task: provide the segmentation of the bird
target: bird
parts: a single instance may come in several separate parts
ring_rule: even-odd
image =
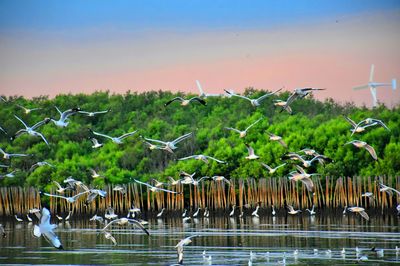
[[[376,256],[382,258],[380,257],[384,257],[384,250],[382,249],[376,249],[376,247],[374,247],[370,250],[373,252],[375,252]]]
[[[196,101],[205,106],[206,105],[207,105],[205,100],[199,97],[193,97],[189,99],[185,99],[181,97],[176,97],[163,104],[166,106],[167,106],[172,103],[172,102],[177,101],[181,102],[181,106],[185,106],[189,105],[190,102],[195,101]]]
[[[41,108],[27,108],[21,105],[17,104],[17,106],[24,110],[25,114],[28,114],[33,111],[43,109]]]
[[[343,211],[342,214],[345,215],[347,211],[347,206],[345,206]]]
[[[289,205],[287,205],[288,211],[289,209],[288,214],[294,215],[303,212],[300,210],[294,210],[293,206]]]
[[[150,190],[150,191],[155,192],[160,192],[160,191],[176,194],[182,194],[182,192],[178,192],[165,189],[158,187],[153,186],[147,183],[142,182],[138,180],[134,179],[134,181],[140,184],[147,186]]]
[[[286,105],[282,107],[285,108],[287,108],[294,100],[303,98],[308,95],[313,91],[317,91],[324,90],[326,89],[323,89],[307,87],[308,88],[295,88],[291,95],[288,98],[286,102]]]
[[[258,212],[260,206],[258,204],[256,208],[252,213],[252,216],[257,217],[259,217]]]
[[[94,131],[90,129],[91,132],[95,135],[104,137],[113,140],[111,141],[117,144],[122,144],[124,139],[127,137],[134,135],[137,131],[137,130],[127,133],[124,134],[118,137],[113,137],[100,133]]]
[[[229,215],[231,217],[233,217],[235,213],[236,205],[233,205],[232,208],[232,210]]]
[[[243,138],[247,135],[247,131],[256,124],[263,119],[261,118],[257,120],[246,128],[246,129],[242,131],[235,128],[227,127],[225,127],[225,129],[234,131],[235,132],[239,133],[239,137],[242,138]]]
[[[245,96],[237,94],[234,93],[224,89],[225,92],[230,95],[233,96],[237,97],[250,101],[250,102],[253,107],[258,107],[261,103],[264,100],[268,97],[275,94],[283,89],[281,88],[271,93],[267,93],[263,95],[256,99],[251,99]]]
[[[14,215],[15,218],[18,222],[22,222],[24,220],[20,218],[16,215]]]
[[[332,162],[333,160],[324,155],[318,155],[309,160],[304,159],[303,156],[301,156],[295,153],[288,153],[290,154],[283,155],[282,158],[287,158],[292,160],[296,160],[300,161],[303,165],[303,166],[307,168],[311,166],[314,161],[318,161],[319,163],[323,164],[326,162]]]
[[[231,183],[228,179],[223,176],[214,176],[212,177],[211,178],[211,179],[217,182],[224,182],[229,184],[230,186],[231,184]]]
[[[100,196],[101,198],[105,198],[107,194],[107,192],[102,190],[96,189],[90,189],[87,197],[85,203],[85,205],[87,205],[93,201],[97,196]]]
[[[184,212],[182,213],[182,217],[186,217],[187,211],[187,209],[184,209]]]
[[[80,110],[80,108],[75,108],[69,109],[63,112],[61,112],[59,108],[56,105],[55,107],[56,109],[60,115],[60,116],[59,120],[51,119],[56,126],[61,127],[65,127],[70,123],[66,120],[68,120],[70,116],[75,114],[79,112]]]
[[[91,172],[91,176],[93,179],[100,178],[104,178],[104,176],[102,176],[95,171],[94,169],[90,168],[89,171]]]
[[[164,149],[163,148],[163,146],[158,145],[150,143],[150,142],[143,140],[141,141],[146,144],[150,150],[157,150],[155,149],[160,150]]]
[[[197,210],[197,211],[191,216],[196,217],[198,216],[201,209],[199,206]]]
[[[46,118],[43,120],[30,127],[21,119],[18,116],[14,115],[15,119],[16,118],[24,125],[25,129],[21,129],[16,132],[11,138],[11,140],[13,140],[19,136],[25,133],[26,133],[32,136],[37,136],[41,137],[44,142],[48,145],[49,145],[47,140],[46,139],[43,135],[43,134],[35,130],[38,128],[43,125],[48,123],[51,121],[50,118]]]
[[[148,235],[150,235],[150,234],[146,228],[137,220],[136,219],[128,218],[122,217],[124,218],[121,218],[113,220],[106,225],[102,230],[103,231],[104,231],[109,227],[114,224],[123,225],[132,224],[138,227],[144,232]]]
[[[33,221],[31,217],[30,218],[29,214],[26,214],[26,216],[29,222],[32,222]]]
[[[301,181],[306,187],[309,192],[311,192],[315,193],[314,190],[314,184],[310,176],[317,175],[319,174],[307,174],[301,166],[296,165],[298,172],[295,171],[290,173],[288,179],[294,181]]]
[[[166,183],[161,182],[157,180],[154,178],[151,179],[151,180],[154,184],[155,187],[163,187],[161,186],[166,185]]]
[[[399,195],[400,195],[400,191],[397,190],[391,187],[387,186],[382,183],[379,183],[380,187],[380,192],[385,192],[389,194],[391,197],[394,191],[396,193]]]
[[[62,194],[67,190],[73,190],[74,188],[68,185],[67,187],[62,187],[57,181],[53,180],[53,182],[57,187],[56,191],[61,194]]]
[[[196,173],[195,171],[193,174],[189,174],[185,172],[181,172],[180,175],[183,176],[183,179],[180,180],[180,183],[183,184],[191,184],[195,186],[198,186],[202,180],[211,179],[207,176],[204,176],[199,179],[196,180],[193,178]]]
[[[387,130],[390,131],[390,129],[380,120],[372,118],[368,118],[361,121],[357,124],[354,127],[354,131],[356,132],[358,131],[358,127],[364,127],[364,129],[368,126],[372,126],[379,125],[383,127]],[[361,131],[363,131],[362,129]]]
[[[77,199],[83,195],[90,192],[89,190],[85,191],[84,191],[77,194],[73,196],[69,197],[64,196],[60,195],[55,195],[43,192],[40,192],[40,194],[47,195],[45,196],[60,198],[65,199],[68,203],[72,203],[76,202]]]
[[[259,159],[259,156],[255,154],[254,149],[250,146],[246,144],[246,145],[249,155],[245,157],[246,159],[250,160]]]
[[[68,188],[69,187],[73,190],[74,190],[79,187],[85,191],[89,191],[89,188],[81,181],[73,179],[72,176],[69,176],[68,178],[63,181],[63,182],[68,184]]]
[[[363,126],[356,124],[353,120],[346,116],[343,117],[351,124],[353,128],[351,129],[350,129],[352,133],[351,134],[352,137],[354,133],[360,133],[365,131],[367,127],[373,126],[377,124],[377,123],[366,124]]]
[[[210,217],[209,216],[209,212],[208,207],[205,207],[204,214],[202,215],[206,218]]]
[[[101,143],[100,144],[96,138],[90,138],[90,139],[92,142],[93,143],[92,148],[95,149],[100,148],[104,145]]]
[[[96,214],[89,219],[91,221],[97,221],[101,223],[104,223],[104,221],[103,217],[99,216]]]
[[[0,175],[0,180],[4,178],[14,178],[15,176],[15,172],[17,172],[17,170],[13,170],[13,171],[3,175]]]
[[[122,195],[126,194],[126,186],[124,185],[120,186],[122,185],[116,185],[113,189],[113,191],[117,191],[121,193]]]
[[[369,217],[367,213],[366,213],[364,208],[360,207],[351,207],[347,208],[349,211],[357,213],[361,215],[364,219],[369,220]]]
[[[306,211],[308,211],[311,217],[312,216],[316,214],[316,212],[314,210],[315,206],[313,205],[311,210],[310,211],[307,207]]]
[[[104,114],[109,112],[111,110],[99,111],[91,112],[83,111],[79,110],[81,111],[78,111],[78,113],[87,115],[89,117],[93,117],[98,114]]]
[[[274,205],[272,205],[272,216],[275,216],[276,214],[276,212],[274,208]]]
[[[207,155],[200,154],[198,155],[193,155],[177,159],[180,161],[190,159],[200,160],[206,163],[207,164],[209,163],[208,159],[214,160],[215,161],[219,163],[225,164],[226,162]]]
[[[183,250],[184,246],[189,245],[191,242],[192,244],[192,238],[197,237],[199,237],[199,235],[193,235],[188,237],[187,237],[179,241],[177,245],[174,247],[177,249],[178,259],[178,264],[182,264],[183,262]]]
[[[366,192],[361,195],[363,197],[368,197],[373,199],[374,197],[373,193],[371,192]]]
[[[117,241],[116,240],[112,235],[110,232],[106,231],[102,231],[103,235],[104,233],[105,238],[112,241],[115,247],[117,245]]]
[[[264,163],[261,162],[261,165],[265,167],[267,170],[268,168],[269,173],[272,174],[276,172],[278,168],[279,169],[281,167],[285,166],[287,164],[285,163],[284,163],[274,168],[272,168],[268,165]]]
[[[29,170],[31,172],[35,170],[36,168],[44,166],[48,166],[54,168],[55,168],[55,166],[45,161],[40,161],[42,162],[38,162],[32,165]]]
[[[162,217],[163,213],[165,209],[166,208],[162,208],[162,209],[157,215],[157,217],[160,217],[158,218]]]
[[[182,182],[181,181],[180,179],[176,180],[173,179],[173,177],[169,176],[166,178],[170,181],[169,185],[174,186],[178,185]]]
[[[4,239],[5,237],[6,239],[6,235],[4,227],[1,223],[0,225],[0,233]]]
[[[105,219],[110,220],[117,219],[118,217],[117,213],[116,215],[114,209],[110,206],[106,209],[105,216],[104,214]]]
[[[47,208],[43,207],[41,212],[41,216],[39,225],[35,225],[33,233],[35,237],[40,237],[42,234],[48,242],[52,244],[55,248],[59,249],[63,249],[63,247],[59,239],[55,233],[54,234],[54,230],[57,226],[54,224],[50,224],[50,222],[51,216],[49,211]]]
[[[282,137],[279,136],[268,132],[267,133],[269,136],[269,140],[276,141],[277,141],[285,148],[287,148],[287,144],[283,141]]]
[[[65,221],[69,221],[70,217],[71,219],[72,211],[69,211],[67,216],[65,217]]]
[[[135,207],[132,203],[132,206],[131,207],[128,211],[127,218],[131,217],[134,218],[135,218],[136,214],[136,213],[141,212],[140,208]]]
[[[357,147],[360,148],[365,148],[370,154],[373,158],[374,160],[378,160],[377,155],[373,147],[367,144],[366,142],[358,140],[353,140],[344,144],[345,145],[352,144]]]
[[[285,110],[290,114],[292,114],[292,110],[290,106],[286,104],[288,103],[287,102],[279,99],[275,99],[277,100],[274,100],[274,106],[277,106],[282,107],[282,111]]]
[[[162,145],[162,149],[164,149],[171,153],[174,153],[173,150],[177,149],[176,144],[192,136],[192,134],[194,133],[190,132],[179,137],[172,141],[162,141],[148,138],[144,138],[146,141],[159,143],[160,144]]]

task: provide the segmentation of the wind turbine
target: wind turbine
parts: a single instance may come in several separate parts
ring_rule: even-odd
[[[396,88],[396,79],[392,79],[392,82],[390,83],[381,83],[375,82],[373,81],[374,71],[374,64],[372,64],[371,67],[369,82],[367,85],[358,86],[353,88],[353,90],[360,90],[369,88],[372,95],[373,101],[373,106],[374,108],[377,104],[377,90],[376,92],[377,87],[390,86],[391,86],[394,91]]]

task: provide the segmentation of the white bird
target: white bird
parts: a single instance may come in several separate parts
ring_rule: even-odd
[[[231,217],[233,217],[235,213],[236,205],[233,205],[232,208],[232,210],[229,215]]]
[[[91,138],[90,140],[91,140],[93,144],[92,147],[94,149],[95,149],[99,148],[103,146],[103,144],[98,142],[99,141],[95,138]]]
[[[60,115],[60,119],[59,120],[51,119],[56,126],[61,127],[65,127],[70,123],[66,120],[68,120],[70,116],[75,114],[80,111],[80,108],[75,108],[69,109],[63,112],[62,113],[56,105],[55,107],[56,109]]]
[[[93,179],[100,178],[104,178],[104,177],[97,173],[94,169],[90,168],[89,171],[91,172],[91,176]]]
[[[49,145],[47,140],[46,139],[43,135],[43,134],[35,130],[39,127],[51,121],[50,118],[46,118],[43,120],[30,127],[21,119],[15,115],[13,116],[18,119],[25,127],[25,129],[21,129],[16,132],[12,138],[11,136],[11,140],[13,140],[19,136],[25,133],[26,133],[32,136],[37,136],[41,137],[44,142],[48,145]]]
[[[307,87],[309,88],[296,88],[289,97],[286,102],[286,105],[282,108],[287,108],[294,100],[303,98],[308,95],[313,91],[326,90],[324,89],[313,88]]]
[[[170,176],[169,176],[166,178],[170,181],[169,185],[175,186],[180,184],[181,180],[180,179],[176,180],[175,180]]]
[[[74,189],[78,187],[84,190],[85,191],[89,191],[89,188],[82,182],[78,180],[73,179],[72,176],[69,176],[68,178],[63,181],[63,182],[68,184],[68,188],[69,187],[74,190]]]
[[[24,110],[25,114],[28,114],[33,111],[43,109],[41,108],[27,108],[21,105],[17,104],[17,106]]]
[[[345,206],[343,211],[342,214],[345,215],[347,211],[347,206]]]
[[[66,200],[68,203],[72,203],[76,202],[77,199],[83,195],[90,192],[89,190],[85,191],[79,193],[75,195],[70,197],[66,197],[61,195],[55,195],[43,192],[41,192],[41,194],[51,197],[61,198]]]
[[[375,151],[373,147],[367,144],[366,142],[358,140],[353,140],[343,145],[352,144],[359,148],[365,148],[370,154],[373,158],[375,160],[377,160],[378,159]]]
[[[318,161],[320,164],[324,164],[326,162],[332,162],[333,160],[324,155],[321,155],[319,154],[313,157],[312,159],[308,160],[304,159],[304,157],[292,152],[293,153],[289,153],[282,156],[282,158],[287,158],[292,160],[296,160],[300,161],[303,165],[305,167],[310,167],[314,161]]]
[[[196,217],[198,216],[201,209],[199,206],[197,210],[197,211],[191,216]]]
[[[62,194],[67,190],[72,190],[73,188],[69,186],[64,188],[64,187],[61,186],[57,181],[53,181],[53,183],[57,186],[57,190],[56,190],[57,192]]]
[[[15,218],[18,222],[22,222],[24,220],[20,218],[16,215],[14,215]]]
[[[382,183],[379,183],[380,187],[380,192],[385,192],[389,194],[391,197],[394,191],[396,193],[399,195],[400,195],[400,191],[397,190],[391,187],[387,186]]]
[[[97,222],[103,223],[104,221],[103,217],[99,216],[96,214],[94,216],[90,218],[90,221],[99,221]]]
[[[28,215],[30,214],[26,214],[26,216],[29,222],[32,222],[32,218]]]
[[[261,118],[257,120],[246,128],[246,129],[242,131],[235,128],[227,127],[225,127],[225,129],[234,131],[235,132],[239,133],[239,137],[242,138],[243,138],[247,135],[247,131],[256,124],[263,119]]]
[[[283,141],[282,137],[279,136],[268,132],[267,133],[269,136],[269,140],[276,141],[277,141],[285,148],[287,148],[287,144]]]
[[[301,181],[306,187],[309,192],[311,192],[315,193],[314,190],[314,184],[310,176],[317,175],[319,174],[307,174],[301,166],[296,165],[298,172],[295,171],[290,173],[288,179],[294,181]]]
[[[384,257],[384,250],[382,249],[376,249],[374,246],[371,250],[371,251],[376,253],[376,256],[380,258],[383,257]]]
[[[216,182],[224,182],[229,184],[230,186],[231,184],[231,183],[228,179],[223,176],[214,176],[210,178]]]
[[[14,153],[9,153],[5,152],[2,148],[0,148],[0,152],[3,154],[3,158],[7,160],[11,159],[13,157],[22,157],[31,156],[30,154],[26,154]]]
[[[151,179],[151,180],[154,184],[155,187],[163,187],[161,186],[166,185],[166,183],[161,182],[157,180],[154,178]]]
[[[182,217],[186,217],[187,211],[187,209],[184,209],[184,211],[182,215]]]
[[[110,220],[117,219],[118,217],[117,213],[116,215],[114,210],[110,205],[106,210],[104,217],[108,220]]]
[[[364,218],[367,220],[369,220],[369,217],[367,213],[366,213],[364,208],[360,207],[349,207],[348,210],[352,212],[358,213],[359,214]]]
[[[183,250],[184,246],[189,245],[191,242],[192,244],[192,238],[197,237],[199,237],[199,235],[193,235],[191,236],[190,236],[181,240],[178,243],[175,247],[177,249],[178,259],[178,264],[182,264],[183,262]]]
[[[190,175],[190,174],[183,172],[181,172],[180,175],[184,177],[184,178],[180,180],[180,183],[183,184],[191,184],[195,186],[198,186],[202,180],[209,179],[209,177],[208,176],[204,176],[199,179],[196,180],[193,178],[196,173],[196,172]]]
[[[202,215],[206,218],[210,217],[209,216],[209,211],[207,207],[205,207],[204,215]]]
[[[250,160],[259,159],[259,156],[255,154],[254,149],[250,146],[246,144],[246,145],[249,155],[245,157],[246,159]]]
[[[311,210],[310,211],[307,207],[306,211],[308,211],[311,217],[312,216],[316,214],[316,212],[314,210],[315,206],[313,205]]]
[[[353,120],[348,117],[344,116],[345,119],[351,124],[353,128],[351,129],[350,129],[352,133],[351,135],[352,137],[354,133],[360,133],[365,131],[367,127],[373,126],[378,124],[377,123],[373,123],[369,124],[361,125],[356,124]],[[362,120],[360,123],[363,122]]]
[[[358,127],[362,127],[367,128],[365,127],[379,125],[383,127],[387,130],[390,131],[390,130],[381,120],[372,118],[368,118],[361,121],[357,124],[354,127],[354,131],[358,132]]]
[[[182,192],[178,192],[165,189],[158,187],[153,186],[147,183],[142,182],[135,179],[134,180],[134,181],[140,184],[147,186],[150,190],[150,191],[154,192],[158,192],[162,191],[175,194],[182,194]]]
[[[344,247],[341,251],[341,255],[344,257],[346,252]]]
[[[162,217],[163,213],[165,209],[166,208],[162,208],[162,209],[157,215],[157,217]]]
[[[111,110],[106,110],[104,111],[98,111],[92,112],[82,111],[78,111],[78,113],[84,114],[90,117],[93,117],[98,114],[104,114],[109,112]]]
[[[213,157],[201,154],[199,155],[193,155],[177,159],[179,160],[183,160],[192,159],[192,158],[196,160],[200,160],[206,163],[207,164],[209,163],[208,159],[210,159],[216,161],[216,162],[225,164],[227,162],[220,160],[219,160]]]
[[[123,217],[124,218],[121,218],[113,220],[106,225],[102,230],[103,231],[104,231],[109,227],[114,224],[123,225],[132,224],[138,227],[148,235],[150,235],[146,228],[137,220],[136,219],[132,219]]]
[[[179,137],[172,141],[162,141],[148,138],[144,138],[146,141],[155,142],[163,145],[163,149],[167,150],[168,152],[173,153],[173,150],[177,149],[176,144],[192,136],[192,132],[191,132],[189,133],[188,133]]]
[[[55,168],[55,166],[45,161],[40,161],[42,162],[38,162],[34,164],[33,164],[29,170],[31,172],[37,168],[40,167],[44,166],[48,166],[54,168]]]
[[[69,221],[70,217],[71,219],[72,211],[69,211],[68,215],[65,217],[65,221]]]
[[[374,197],[373,193],[371,192],[366,192],[361,195],[363,197],[368,197],[373,199]]]
[[[272,174],[276,172],[278,168],[279,169],[281,167],[285,166],[287,164],[285,163],[284,163],[274,168],[272,168],[268,165],[264,163],[261,162],[261,165],[265,167],[267,170],[268,168],[269,173]]]
[[[274,101],[274,106],[277,106],[282,107],[282,111],[285,110],[290,114],[292,114],[292,110],[290,106],[286,104],[288,103],[287,102],[282,100],[277,99],[275,100]]]
[[[274,205],[272,205],[272,216],[275,216],[276,214],[276,212],[274,208]]]
[[[267,93],[263,95],[256,99],[251,99],[245,96],[233,93],[227,90],[225,90],[226,93],[232,96],[234,96],[250,101],[251,105],[255,107],[259,106],[263,100],[272,95],[273,95],[282,90],[282,88],[271,93]]]
[[[63,249],[63,247],[59,239],[53,230],[57,227],[55,224],[50,224],[50,218],[51,218],[49,210],[45,208],[43,208],[41,214],[40,222],[39,225],[35,225],[34,227],[34,231],[33,232],[35,237],[40,237],[42,234],[48,242],[52,244],[55,248],[59,249]]]
[[[124,139],[127,137],[134,135],[137,131],[138,130],[136,130],[132,132],[126,133],[118,137],[113,137],[103,134],[96,132],[90,129],[91,132],[95,135],[104,137],[113,140],[111,141],[117,144],[122,144]]]
[[[17,170],[13,170],[13,171],[3,175],[0,175],[0,180],[4,178],[14,178],[15,176],[15,172],[17,172]]]
[[[303,212],[300,210],[294,210],[293,206],[289,205],[287,205],[288,211],[289,209],[288,213],[292,215],[293,215]]]
[[[128,211],[127,218],[131,217],[134,218],[135,218],[136,214],[137,213],[141,212],[140,208],[135,207],[132,203],[132,206],[131,207]]]
[[[87,205],[93,201],[97,196],[100,196],[101,198],[105,198],[107,194],[107,192],[102,190],[96,189],[90,189],[87,197],[85,203],[85,205]]]
[[[205,106],[207,102],[199,97],[193,97],[189,99],[185,99],[181,97],[176,97],[163,104],[166,106],[167,106],[172,103],[172,102],[177,101],[181,102],[181,106],[185,106],[189,105],[190,102],[195,101],[196,101],[200,103]]]
[[[124,195],[126,192],[126,186],[124,185],[120,186],[122,185],[116,185],[113,189],[113,191],[117,191]]]
[[[252,212],[252,216],[257,217],[259,217],[258,212],[260,206],[258,204],[255,210],[255,211]]]
[[[105,238],[112,241],[115,247],[117,245],[117,241],[116,240],[112,235],[110,232],[106,231],[102,231],[104,234]]]
[[[56,218],[60,221],[64,220],[62,219],[64,218],[60,216],[56,214],[55,213]]]

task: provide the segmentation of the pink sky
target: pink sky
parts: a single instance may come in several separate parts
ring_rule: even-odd
[[[96,90],[108,90],[118,93],[124,93],[128,90],[135,91],[160,90],[183,91],[197,93],[195,80],[199,80],[207,92],[222,93],[224,88],[241,92],[247,87],[274,90],[283,86],[289,90],[298,87],[310,86],[328,89],[314,95],[319,99],[331,97],[341,102],[352,101],[358,104],[366,103],[370,107],[372,100],[368,90],[354,92],[351,87],[368,83],[370,64],[375,63],[375,80],[379,82],[389,82],[393,78],[400,78],[400,55],[398,47],[400,42],[400,14],[393,11],[379,14],[342,18],[337,22],[329,21],[316,25],[307,24],[277,29],[265,29],[234,31],[225,30],[196,32],[192,34],[169,31],[156,34],[154,32],[130,33],[114,31],[109,37],[100,35],[101,29],[79,32],[80,38],[69,39],[68,33],[30,32],[20,33],[7,36],[0,36],[1,71],[0,76],[0,93],[4,95],[22,95],[28,97],[43,95],[54,96],[59,93],[90,93]],[[400,103],[400,89],[381,88],[378,91],[378,100],[390,106]],[[84,38],[87,34],[96,38]]]

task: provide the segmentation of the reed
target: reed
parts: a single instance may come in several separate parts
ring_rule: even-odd
[[[67,214],[70,210],[76,215],[92,215],[96,213],[104,213],[108,206],[112,206],[117,213],[126,214],[132,205],[146,211],[158,211],[164,208],[168,210],[181,212],[185,208],[193,210],[207,207],[211,210],[218,211],[226,211],[231,209],[232,205],[236,205],[242,210],[246,207],[254,208],[260,202],[262,208],[269,208],[273,205],[277,208],[284,208],[287,203],[299,208],[311,208],[312,204],[319,208],[342,208],[346,206],[362,206],[366,208],[376,208],[382,211],[389,208],[395,208],[400,202],[400,196],[395,193],[392,196],[384,192],[380,192],[377,178],[365,177],[342,177],[335,179],[328,177],[322,178],[313,177],[315,188],[315,194],[309,193],[302,183],[290,181],[286,178],[232,179],[230,186],[223,182],[204,182],[197,186],[179,184],[170,188],[182,194],[174,194],[162,192],[154,193],[136,183],[126,184],[127,192],[124,194],[113,190],[113,186],[109,185],[103,188],[108,194],[106,198],[96,198],[92,203],[85,205],[85,197],[72,204],[68,203],[63,199],[51,197],[40,198],[40,193],[33,187],[0,187],[0,216],[18,215],[28,213],[29,209],[41,207],[41,200],[48,205],[52,213]],[[384,184],[400,190],[400,177],[389,177],[383,176],[379,178]],[[360,197],[365,191],[374,193],[374,198]],[[65,195],[70,196],[73,192],[68,191]],[[57,193],[53,188],[51,194]]]

